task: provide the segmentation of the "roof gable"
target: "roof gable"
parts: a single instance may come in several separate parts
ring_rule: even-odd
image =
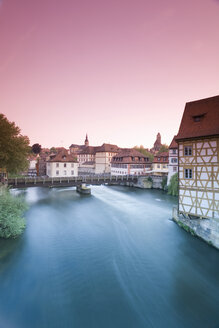
[[[178,134],[176,137],[176,140],[195,138],[201,137],[214,136],[219,135],[219,95],[214,97],[208,98],[186,103],[184,113],[181,122]]]

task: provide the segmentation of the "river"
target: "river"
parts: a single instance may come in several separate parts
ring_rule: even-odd
[[[143,190],[124,187],[92,186],[92,196],[84,196],[77,194],[74,188],[59,188],[55,189],[39,188],[31,188],[13,193],[23,193],[30,207],[26,214],[27,227],[23,235],[15,240],[0,240],[0,328],[167,328],[219,328],[219,252],[202,241],[190,235],[176,225],[171,219],[172,208],[177,199],[157,190]]]

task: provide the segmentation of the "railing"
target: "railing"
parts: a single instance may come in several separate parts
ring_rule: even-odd
[[[93,175],[89,176],[66,177],[56,177],[52,178],[46,177],[34,177],[14,178],[10,178],[7,180],[5,180],[5,183],[16,188],[22,187],[39,186],[50,186],[67,185],[76,186],[83,183],[92,184],[97,184],[116,183],[118,184],[122,182],[132,182],[137,181],[138,177],[139,176],[133,175],[116,176],[108,175]]]

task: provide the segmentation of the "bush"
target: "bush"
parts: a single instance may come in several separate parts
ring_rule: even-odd
[[[170,182],[168,186],[168,194],[175,196],[178,196],[178,173],[176,173],[171,177]]]
[[[162,189],[165,190],[167,189],[167,176],[164,176],[162,180],[161,186],[162,184]]]
[[[19,236],[23,231],[26,225],[23,216],[24,211],[28,208],[23,198],[17,197],[13,197],[8,191],[4,191],[0,196],[0,237],[3,238],[15,238]]]

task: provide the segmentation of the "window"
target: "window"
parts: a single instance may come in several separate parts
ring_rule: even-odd
[[[177,158],[172,158],[171,161],[171,163],[177,163]]]
[[[64,167],[68,166],[66,165],[68,164],[64,163]]]
[[[177,172],[177,166],[173,166],[173,171],[176,172]]]
[[[74,171],[72,169],[71,171],[71,175],[74,175]]]
[[[71,165],[72,169],[74,166],[73,162]]]
[[[192,146],[185,146],[184,149],[184,155],[187,156],[192,156]]]
[[[56,163],[56,167],[59,167],[59,163]]]
[[[193,121],[195,122],[199,122],[203,119],[206,114],[207,113],[203,113],[203,114],[193,116]]]
[[[157,164],[157,168],[160,168],[160,164]]]
[[[176,149],[172,149],[172,154],[176,154]]]
[[[64,175],[67,175],[67,171],[65,169],[64,171]]]
[[[59,175],[59,170],[56,170],[56,175]]]
[[[185,179],[192,179],[192,169],[185,169],[184,173],[185,172],[185,173],[184,176],[185,174]]]

